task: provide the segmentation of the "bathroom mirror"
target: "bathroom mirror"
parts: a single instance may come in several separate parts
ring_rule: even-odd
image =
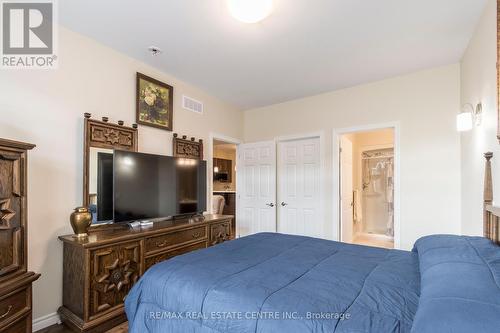
[[[87,113],[85,114],[84,135],[84,145],[83,206],[88,207],[92,213],[93,219],[93,223],[104,223],[113,219],[113,154],[114,150],[137,151],[137,143],[138,139],[137,126],[135,124],[130,127],[124,126],[122,120],[115,124],[109,123],[105,116],[102,121],[90,119],[91,115]]]

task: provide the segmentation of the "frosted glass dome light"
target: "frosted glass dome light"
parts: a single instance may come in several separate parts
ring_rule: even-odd
[[[471,130],[473,127],[473,117],[471,113],[469,112],[464,112],[457,115],[456,124],[457,131],[462,132]]]
[[[255,23],[260,21],[267,17],[271,12],[273,8],[273,0],[226,0],[229,11],[234,18],[245,23]]]

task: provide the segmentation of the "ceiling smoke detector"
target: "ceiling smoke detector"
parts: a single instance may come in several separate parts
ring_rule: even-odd
[[[151,54],[153,56],[157,56],[161,54],[162,52],[163,51],[159,48],[154,46],[150,46],[148,49],[148,50]]]

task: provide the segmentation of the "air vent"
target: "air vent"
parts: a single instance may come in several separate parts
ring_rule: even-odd
[[[184,109],[201,114],[203,113],[203,103],[187,96],[183,95],[183,102],[182,104]]]

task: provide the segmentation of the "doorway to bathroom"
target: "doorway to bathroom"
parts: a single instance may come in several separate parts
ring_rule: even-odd
[[[397,177],[395,127],[387,127],[367,130],[339,133],[339,200],[340,240],[349,243],[395,249],[395,236],[396,198],[395,194]]]
[[[231,228],[231,237],[236,237],[236,213],[238,197],[237,194],[237,181],[238,177],[237,160],[238,149],[241,142],[237,139],[229,137],[219,134],[211,133],[209,143],[210,143],[208,161],[210,182],[209,195],[210,212],[214,214],[233,215],[233,222]]]

